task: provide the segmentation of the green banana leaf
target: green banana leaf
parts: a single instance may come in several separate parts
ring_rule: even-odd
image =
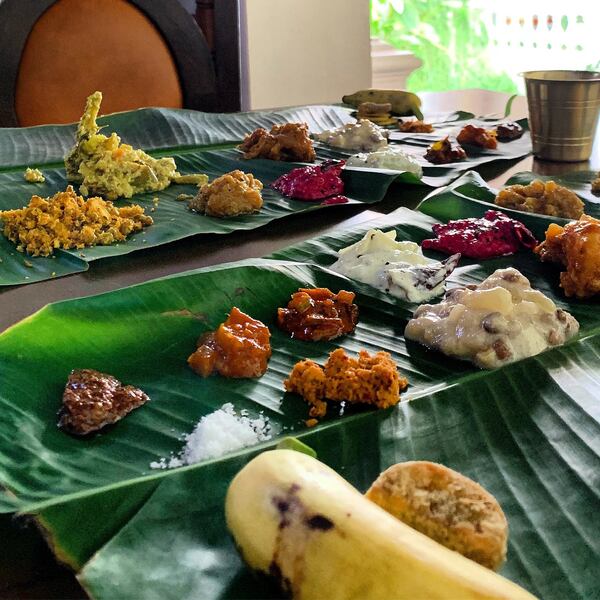
[[[248,169],[250,164],[233,154],[200,156],[198,149],[230,147],[240,142],[248,131],[286,121],[306,121],[313,132],[341,125],[352,120],[346,109],[334,106],[306,106],[265,112],[259,111],[230,114],[203,113],[199,111],[151,108],[112,114],[99,118],[99,124],[108,130],[117,132],[126,142],[149,151],[156,156],[170,155],[176,158],[181,172],[205,171],[212,176],[218,176],[234,168]],[[114,246],[89,248],[83,251],[57,251],[53,258],[34,258],[18,253],[12,243],[0,235],[0,286],[31,283],[87,270],[92,259],[124,254],[201,233],[225,233],[253,228],[298,211],[315,210],[318,205],[286,200],[273,191],[266,192],[265,207],[259,215],[223,220],[190,214],[182,202],[172,202],[181,192],[194,194],[197,190],[192,186],[173,186],[159,193],[138,195],[131,201],[143,203],[151,210],[150,200],[158,196],[162,201],[152,214],[156,224],[133,239]],[[51,195],[65,187],[63,156],[74,144],[75,124],[0,129],[0,210],[19,208],[27,204],[32,194]],[[46,177],[46,184],[31,184],[24,181],[22,172],[26,166],[39,166]],[[272,180],[294,165],[264,165],[255,173]],[[364,195],[365,186],[358,183],[359,194],[364,201],[376,201],[381,198],[373,194]],[[387,188],[379,186],[382,198]]]
[[[254,128],[288,120],[306,121],[314,132],[337,126],[351,119],[346,109],[334,106],[309,106],[270,112],[257,112],[233,114],[214,114],[183,110],[145,109],[114,114],[102,118],[100,122],[110,130],[118,132],[127,142],[145,149],[156,155],[174,156],[181,172],[205,172],[213,178],[235,168],[252,172],[267,185],[280,175],[298,165],[264,160],[245,161],[236,149],[205,152],[208,147],[233,145]],[[258,227],[293,213],[322,209],[322,204],[289,200],[272,190],[265,190],[265,205],[259,214],[226,219],[218,219],[194,214],[187,210],[185,202],[176,202],[175,197],[182,193],[195,193],[195,186],[172,186],[162,192],[136,195],[131,202],[140,203],[152,212],[155,224],[122,243],[70,251],[58,250],[52,258],[32,258],[19,253],[11,242],[0,235],[0,286],[25,284],[85,271],[91,261],[104,257],[125,255],[130,252],[171,242],[188,236],[205,233],[229,233]],[[32,194],[51,195],[67,186],[61,159],[74,142],[74,124],[17,129],[11,128],[0,131],[0,211],[25,206]],[[490,161],[483,155],[461,164],[446,166],[432,166],[424,160],[425,175],[421,181],[412,174],[370,169],[350,168],[345,170],[346,194],[351,200],[371,203],[381,201],[393,181],[436,186],[448,183],[467,168]],[[31,184],[24,181],[22,174],[24,165],[41,165],[47,181],[43,184]],[[318,154],[321,159],[346,158],[349,154],[318,144]],[[446,117],[451,126],[470,113],[454,113]],[[511,143],[510,149],[528,151],[523,138]],[[159,198],[159,205],[154,207],[150,200]],[[117,205],[126,205],[128,201],[119,201]]]
[[[525,128],[524,135],[519,139],[508,142],[499,142],[497,150],[489,150],[471,146],[465,148],[468,156],[465,160],[444,165],[434,165],[423,158],[426,148],[434,142],[447,135],[455,136],[462,127],[468,123],[491,128],[501,121],[492,122],[469,118],[465,120],[457,120],[455,114],[449,116],[447,121],[436,124],[435,132],[430,134],[412,134],[393,131],[390,135],[390,142],[401,145],[402,149],[416,159],[423,169],[423,175],[420,179],[410,173],[399,173],[382,169],[368,169],[374,173],[378,173],[382,178],[387,177],[391,181],[398,181],[402,183],[419,184],[437,188],[447,185],[468,170],[477,168],[502,160],[515,160],[528,155],[531,151],[531,139],[526,118],[517,122]],[[329,147],[322,144],[317,144],[317,153],[320,158],[327,159],[344,159],[355,153]],[[365,170],[350,166],[347,170]]]
[[[600,489],[597,396],[600,373],[596,361],[600,323],[596,302],[569,302],[559,293],[557,271],[527,253],[477,264],[468,261],[453,274],[452,282],[465,284],[480,280],[496,268],[512,264],[524,272],[534,284],[581,321],[580,341],[497,371],[485,372],[425,349],[400,337],[414,306],[388,298],[377,291],[327,271],[337,249],[360,238],[369,227],[397,228],[400,238],[419,241],[429,236],[434,218],[403,209],[352,230],[338,230],[277,255],[315,264],[260,259],[208,268],[89,298],[53,304],[0,335],[0,402],[4,416],[0,424],[0,479],[9,490],[0,499],[1,511],[35,511],[56,554],[81,572],[80,579],[94,597],[135,597],[143,585],[159,598],[220,598],[263,597],[270,592],[243,568],[224,527],[222,508],[224,492],[232,476],[256,452],[275,443],[278,435],[297,435],[362,490],[381,470],[396,461],[411,458],[438,460],[479,480],[500,499],[511,525],[511,549],[504,573],[543,597],[555,598],[600,592],[586,555],[597,556],[600,528],[594,507]],[[296,396],[282,393],[282,381],[295,361],[306,356],[322,362],[335,343],[309,344],[289,339],[274,327],[275,308],[284,304],[292,291],[308,284],[356,290],[362,318],[355,334],[336,341],[349,351],[387,349],[412,383],[404,398],[413,401],[389,411],[337,410],[311,431],[303,427],[308,407]],[[216,326],[234,304],[271,326],[274,352],[267,375],[255,382],[196,377],[184,364],[200,333]],[[55,429],[55,417],[67,372],[80,366],[102,369],[146,390],[153,399],[110,430],[87,440],[77,440]],[[148,463],[180,449],[180,435],[190,431],[198,419],[227,401],[255,416],[261,410],[269,416],[275,439],[255,448],[175,471],[150,471]],[[450,202],[457,218],[465,206]]]
[[[136,195],[130,202],[141,204],[154,219],[154,224],[119,244],[92,247],[81,250],[57,251],[54,258],[36,258],[17,252],[15,245],[0,235],[0,285],[24,284],[87,270],[91,261],[107,257],[123,255],[194,235],[207,233],[226,234],[260,227],[270,222],[296,213],[311,212],[324,209],[335,210],[334,205],[288,199],[269,187],[271,183],[282,174],[299,165],[266,160],[245,161],[239,151],[231,149],[219,151],[178,151],[173,153],[181,173],[202,172],[213,178],[231,170],[240,169],[255,174],[265,185],[263,192],[264,206],[258,214],[227,218],[208,217],[189,211],[186,202],[177,201],[176,197],[181,193],[194,194],[198,191],[194,185],[173,185],[161,192]],[[26,205],[33,193],[44,196],[51,195],[66,187],[64,168],[43,169],[47,181],[43,184],[31,184],[24,181],[21,172],[0,172],[0,210],[16,208]],[[343,175],[346,182],[346,192],[350,199],[348,204],[378,202],[385,195],[389,182],[373,173],[348,172]],[[119,200],[115,204],[122,207],[131,203],[125,200]],[[152,199],[159,198],[158,205],[154,206]]]
[[[359,421],[349,422],[302,438],[318,452],[319,458],[339,471],[363,492],[383,468],[400,461],[417,459],[440,462],[469,475],[495,494],[507,515],[510,530],[508,560],[501,573],[544,599],[593,598],[600,592],[595,566],[600,551],[598,506],[600,487],[597,470],[600,465],[600,408],[590,395],[598,390],[600,371],[594,358],[600,350],[600,340],[596,337],[464,382],[460,385],[404,405],[391,413],[366,415]],[[141,590],[151,598],[207,599],[280,598],[281,594],[243,567],[225,526],[222,504],[228,483],[245,461],[240,456],[200,469],[183,472],[162,481],[134,518],[87,563],[78,578],[93,598],[136,598]]]
[[[507,181],[506,185],[511,185],[516,184],[527,185],[537,178],[546,181],[552,180],[570,189],[578,195],[582,200],[586,201],[588,207],[585,213],[592,214],[588,212],[590,204],[599,213],[600,197],[592,193],[591,188],[591,181],[600,176],[598,171],[582,170],[584,171],[576,171],[558,176],[550,175],[541,175],[530,172],[520,172],[514,175]]]
[[[98,118],[98,122],[106,131],[115,132],[121,136],[124,142],[145,150],[178,149],[189,147],[204,147],[235,144],[240,142],[246,134],[259,127],[269,127],[274,124],[291,121],[307,122],[311,131],[320,131],[341,125],[353,120],[345,109],[337,106],[326,106],[314,105],[267,111],[254,111],[242,113],[207,113],[190,110],[155,108],[148,108],[112,114]],[[0,128],[0,170],[21,169],[26,166],[61,165],[65,154],[74,144],[76,125],[50,125],[25,128]]]
[[[549,224],[556,223],[564,225],[571,220],[567,219],[523,212],[496,206],[493,201],[499,191],[489,187],[485,181],[475,172],[469,172],[464,175],[445,188],[435,191],[424,199],[417,209],[444,221],[457,218],[457,214],[461,215],[461,218],[482,216],[488,209],[498,209],[527,225],[539,240],[544,240],[545,232]],[[596,218],[600,218],[600,203],[590,201],[580,194],[580,196],[584,204],[584,212]]]

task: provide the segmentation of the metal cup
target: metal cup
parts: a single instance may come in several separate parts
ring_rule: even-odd
[[[525,78],[529,115],[529,121],[534,155],[541,159],[565,162],[584,161],[590,159],[600,112],[600,73],[588,71],[549,70],[551,71],[530,71],[521,74]]]

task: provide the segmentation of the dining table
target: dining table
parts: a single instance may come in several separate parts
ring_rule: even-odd
[[[282,248],[327,232],[345,229],[381,216],[401,207],[414,208],[432,190],[424,186],[404,184],[391,184],[383,200],[366,208],[363,204],[340,205],[319,213],[318,219],[311,212],[289,216],[283,221],[233,235],[198,235],[160,246],[100,261],[89,271],[26,285],[0,288],[0,333],[49,303],[106,292],[193,269],[255,257],[266,256]],[[86,598],[85,593],[70,570],[57,562],[35,523],[26,516],[0,515],[0,538],[3,550],[0,554],[0,598]],[[440,92],[421,92],[424,115],[460,110],[480,116],[503,116],[509,94],[479,89],[469,89]],[[532,156],[483,165],[476,170],[491,187],[500,189],[513,174],[530,170],[535,174],[556,176],[575,171],[600,170],[600,144],[597,135],[591,160],[579,163],[558,163],[539,160]],[[509,118],[516,119],[527,117],[526,97],[516,96],[512,102]]]

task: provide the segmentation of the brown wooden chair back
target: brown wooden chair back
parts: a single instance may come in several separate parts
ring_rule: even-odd
[[[176,0],[4,0],[0,5],[0,64],[3,75],[0,81],[0,126],[23,126],[76,121],[80,117],[87,95],[99,89],[104,95],[102,113],[122,111],[147,106],[180,107],[208,110],[215,109],[217,90],[213,59],[202,33],[192,17]]]

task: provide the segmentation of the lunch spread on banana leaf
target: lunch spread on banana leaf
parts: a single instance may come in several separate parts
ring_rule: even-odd
[[[514,254],[535,252],[543,261],[557,263],[567,268],[559,277],[565,295],[587,298],[600,293],[600,221],[588,216],[562,227],[552,223],[541,245],[524,224],[496,210],[488,210],[484,216],[433,224],[430,237],[419,243],[396,239],[396,231],[369,230],[360,241],[339,250],[336,261],[328,267],[352,281],[374,287],[387,297],[415,304],[403,334],[434,352],[469,361],[483,369],[494,369],[564,344],[579,333],[579,321],[539,290],[532,288],[528,279],[514,267],[498,269],[478,284],[447,288],[447,279],[461,262],[461,256],[485,261]],[[315,426],[326,414],[328,401],[371,405],[385,409],[400,402],[400,394],[409,384],[388,352],[371,353],[361,348],[356,359],[339,348],[332,350],[324,366],[310,359],[299,360],[280,387],[303,398],[309,405],[306,426]],[[260,378],[268,371],[274,341],[268,325],[231,305],[227,318],[215,331],[206,330],[186,362],[200,377]],[[293,339],[320,344],[353,334],[361,314],[355,293],[346,289],[300,288],[285,306],[273,307],[273,322]],[[88,400],[78,404],[78,420],[101,423],[85,433],[122,419],[131,409],[116,409],[109,420],[97,416],[107,409],[102,386],[86,384],[86,377],[78,376],[77,390],[90,389]],[[317,177],[326,195],[341,191],[336,181],[341,165],[335,165],[333,184],[327,184],[318,173],[299,171],[301,186]],[[423,248],[452,255],[441,262],[424,256]],[[220,182],[216,181],[200,189],[210,200],[211,188]],[[65,407],[74,393],[70,382],[65,393]],[[233,181],[244,182],[248,176],[238,171]],[[123,396],[121,384],[114,379],[119,398]],[[293,180],[279,184],[288,192]],[[88,367],[80,373],[97,373]],[[260,187],[249,191],[259,195]],[[73,426],[68,431],[79,433]]]
[[[359,90],[343,98],[344,103],[357,109],[357,121],[329,128],[312,129],[307,122],[282,122],[248,131],[238,147],[243,160],[213,176],[200,173],[180,174],[174,158],[166,156],[156,158],[144,150],[130,145],[115,132],[104,133],[97,121],[103,96],[98,90],[89,96],[75,133],[75,142],[64,158],[66,178],[71,188],[49,188],[49,177],[39,169],[29,167],[22,173],[25,181],[43,190],[0,212],[0,228],[5,237],[14,243],[17,251],[27,255],[22,264],[26,266],[35,265],[35,277],[25,271],[20,278],[11,274],[5,285],[43,280],[57,275],[53,265],[39,265],[28,258],[51,257],[69,261],[59,250],[74,252],[88,263],[84,249],[94,246],[114,246],[109,254],[93,251],[92,256],[116,255],[144,247],[134,241],[138,226],[120,225],[113,215],[134,213],[156,245],[200,232],[235,231],[241,222],[254,221],[253,227],[284,214],[273,215],[271,210],[272,192],[264,196],[264,189],[274,190],[283,199],[317,202],[320,207],[354,202],[345,189],[356,188],[354,181],[372,170],[377,172],[385,189],[396,176],[409,176],[411,182],[429,182],[428,165],[457,165],[471,154],[469,148],[493,148],[497,140],[508,143],[523,134],[523,129],[518,123],[506,122],[486,128],[467,122],[461,130],[434,142],[422,152],[398,140],[390,141],[390,126],[409,136],[434,136],[438,125],[424,121],[418,96],[403,90]],[[160,194],[174,184],[194,186],[196,191],[177,194],[181,208],[189,208],[188,218],[199,222],[190,228],[184,211],[170,208],[164,214]],[[280,162],[286,170],[270,182],[252,172],[254,158]],[[525,196],[522,210],[535,210],[548,192],[524,191],[541,199],[533,203]],[[72,200],[75,212],[66,217],[65,194],[78,193]],[[201,224],[203,218],[226,221],[233,220],[231,225]],[[560,206],[547,214],[566,215],[562,200]],[[311,209],[288,204],[286,212]],[[305,166],[284,167],[287,162],[310,163]],[[154,194],[151,206],[140,194]],[[518,201],[513,195],[506,206],[516,206]],[[337,157],[327,158],[327,152],[339,153]],[[140,236],[141,243],[145,244],[148,236]],[[154,235],[156,225],[162,232]],[[7,260],[16,262],[11,253]],[[557,204],[553,198],[546,205]],[[247,161],[248,169],[240,164]],[[572,198],[568,201],[577,208]]]
[[[372,228],[352,244],[337,249],[335,259],[323,267],[336,286],[305,285],[278,295],[278,302],[240,304],[235,294],[198,315],[184,306],[178,311],[194,316],[173,335],[173,346],[185,334],[185,354],[173,360],[200,393],[212,379],[231,380],[241,388],[270,377],[265,387],[302,414],[294,428],[303,433],[317,431],[351,410],[384,414],[403,404],[418,373],[402,368],[397,352],[378,339],[379,347],[363,343],[360,320],[373,309],[373,298],[384,299],[395,339],[440,364],[453,360],[476,375],[530,358],[575,340],[582,327],[578,319],[516,267],[523,256],[555,274],[555,287],[574,302],[600,297],[600,220],[585,214],[586,204],[570,189],[551,181],[536,180],[527,185],[511,185],[497,192],[493,208],[480,215],[429,223],[425,238],[398,237],[397,231]],[[226,525],[246,565],[273,578],[283,592],[298,600],[413,597],[442,598],[534,598],[524,589],[497,573],[508,554],[508,520],[498,500],[477,482],[439,463],[419,460],[392,463],[362,493],[324,463],[301,452],[277,448],[258,453],[230,481],[223,506]],[[144,192],[158,193],[173,184],[196,185],[195,194],[183,194],[189,219],[257,217],[268,208],[269,194],[277,193],[287,201],[317,205],[349,203],[350,169],[376,169],[422,177],[426,168],[464,161],[476,152],[495,151],[524,134],[520,124],[508,120],[486,128],[477,122],[461,124],[455,134],[437,138],[436,126],[423,117],[418,96],[395,90],[363,90],[342,99],[357,110],[357,121],[313,132],[305,122],[278,123],[249,131],[235,150],[248,170],[230,169],[211,179],[200,173],[179,174],[174,158],[156,158],[123,142],[118,134],[103,135],[97,121],[102,94],[91,94],[77,129],[75,145],[64,159],[68,186],[46,197],[34,194],[25,207],[0,212],[4,236],[29,257],[48,257],[59,251],[117,244],[154,225],[152,204],[122,202]],[[126,424],[153,408],[159,362],[148,379],[117,377],[83,356],[72,364],[55,399],[57,418],[49,425],[84,448],[104,439],[117,442]],[[220,407],[188,424],[179,450],[167,455],[157,453],[147,467],[158,473],[222,458],[280,437],[263,412],[251,414],[239,398],[252,398],[252,386],[237,396],[217,400]],[[452,276],[473,261],[490,262],[488,273],[458,286]],[[432,142],[418,154],[393,140],[388,128]],[[281,175],[267,180],[252,173],[254,160],[289,165]],[[543,241],[518,216],[541,215],[550,220]],[[277,351],[292,339],[295,351],[282,377]],[[44,172],[28,167],[22,177],[33,185],[46,183]],[[345,152],[344,158],[323,158],[321,147]],[[513,256],[516,266],[494,262]]]

